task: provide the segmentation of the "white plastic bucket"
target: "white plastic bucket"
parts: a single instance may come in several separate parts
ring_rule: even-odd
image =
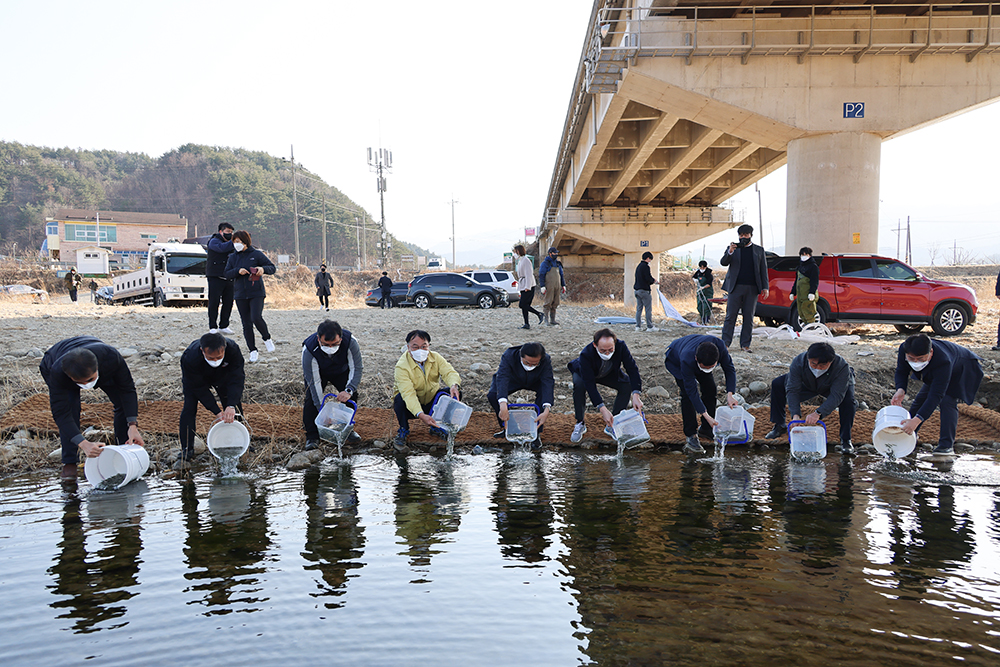
[[[629,447],[641,444],[649,440],[649,436],[642,413],[632,409],[626,409],[613,418],[612,428],[616,440],[622,447]]]
[[[96,487],[119,489],[142,476],[148,469],[150,460],[148,453],[142,446],[132,444],[105,446],[99,457],[87,457],[84,468],[87,480]]]
[[[446,395],[442,395],[435,403],[432,412],[432,418],[443,428],[457,432],[465,428],[471,416],[473,411],[471,407]]]
[[[815,460],[824,458],[827,453],[827,441],[825,424],[821,421],[814,425],[808,425],[801,421],[794,421],[789,424],[789,435],[790,451],[793,458],[808,460]]]
[[[245,425],[238,421],[233,421],[232,423],[218,422],[211,427],[206,438],[206,445],[210,452],[219,460],[238,458],[246,452],[250,443],[250,434]]]
[[[518,443],[534,441],[538,436],[537,424],[536,419],[538,414],[535,406],[526,404],[515,404],[509,407],[505,431],[507,440]]]
[[[884,457],[899,459],[911,454],[916,446],[916,434],[905,434],[900,426],[911,418],[909,412],[900,406],[890,406],[883,408],[877,412],[872,438],[874,448]]]
[[[730,408],[726,405],[716,408],[715,418],[719,424],[713,429],[717,437],[725,435],[728,443],[737,444],[750,442],[753,438],[753,432],[756,418],[742,407]]]
[[[345,441],[353,429],[356,410],[355,404],[351,401],[344,403],[334,400],[330,400],[333,395],[329,393],[324,399],[324,403],[314,421],[317,427],[321,439],[334,442]]]

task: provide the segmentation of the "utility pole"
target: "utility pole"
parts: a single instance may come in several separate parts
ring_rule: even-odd
[[[327,248],[327,231],[326,208],[325,193],[324,191],[322,203],[323,207],[322,238],[322,255],[319,262],[323,263],[326,262],[328,257]]]
[[[902,229],[901,224],[901,220],[897,218],[897,227],[893,230],[897,235],[897,251],[896,258],[900,260],[900,251],[901,233]]]
[[[361,248],[361,227],[359,218],[356,216],[354,216],[355,222],[357,241],[357,270],[360,271],[362,267]]]
[[[381,269],[386,270],[387,264],[388,236],[386,228],[384,206],[384,193],[386,189],[386,180],[383,172],[391,172],[392,162],[392,155],[390,150],[379,147],[373,155],[372,148],[368,147],[368,164],[371,171],[377,172],[377,186],[380,198],[381,220],[380,229]]]
[[[907,219],[906,238],[906,263],[911,266],[913,262],[912,255],[911,239],[910,230],[910,215]]]
[[[365,211],[363,209],[362,214],[362,246],[363,268],[368,268],[367,259],[367,235],[366,220],[367,216]]]
[[[452,259],[452,270],[457,270],[456,251],[455,226],[455,218],[454,205],[459,202],[454,199],[452,194],[452,200],[450,201],[451,209],[452,235],[453,256]]]
[[[292,145],[291,150],[292,184],[293,184],[293,222],[295,249],[295,261],[297,265],[300,261],[300,253],[299,234],[298,221],[297,198],[297,192],[295,172],[294,152],[294,148]]]

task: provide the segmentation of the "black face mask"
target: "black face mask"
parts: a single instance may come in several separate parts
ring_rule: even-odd
[[[224,239],[229,240],[232,238],[232,233],[226,232],[228,233],[223,233],[222,235]]]
[[[740,245],[746,247],[744,246],[748,246],[751,244],[752,240],[751,238],[741,238],[740,241]]]
[[[325,267],[321,267],[320,271],[322,272],[326,272],[326,268]]]

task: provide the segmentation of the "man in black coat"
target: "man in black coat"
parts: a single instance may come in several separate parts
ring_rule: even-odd
[[[535,391],[535,403],[541,411],[536,419],[539,434],[549,414],[554,398],[554,377],[550,356],[546,353],[542,343],[530,342],[522,345],[508,348],[502,355],[498,369],[493,376],[487,398],[495,413],[501,430],[493,435],[496,439],[505,437],[505,425],[508,418],[508,396],[520,390]],[[541,444],[539,437],[532,444],[533,449],[539,448]]]
[[[693,334],[674,340],[669,346],[665,355],[665,369],[674,377],[680,391],[683,429],[686,440],[683,451],[694,454],[706,453],[699,441],[699,435],[709,440],[714,439],[715,416],[717,399],[717,387],[712,371],[721,364],[726,380],[727,403],[731,408],[739,404],[735,397],[736,385],[735,366],[725,344],[717,337],[701,334]],[[697,422],[700,414],[702,424],[700,430]]]
[[[632,407],[637,411],[642,409],[641,394],[642,386],[638,368],[626,344],[609,329],[605,328],[594,333],[593,343],[586,346],[577,358],[568,363],[568,367],[572,374],[573,384],[574,412],[577,421],[570,440],[578,444],[587,430],[584,421],[584,414],[587,394],[591,399],[592,403],[599,411],[606,424],[605,433],[612,435],[613,416],[624,410],[631,400]],[[614,388],[617,392],[612,413],[607,407],[597,388],[597,384]]]
[[[812,344],[805,353],[797,355],[789,365],[789,372],[774,379],[771,384],[770,418],[774,426],[766,435],[767,440],[777,438],[788,431],[785,422],[785,406],[787,402],[792,421],[802,420],[801,402],[820,395],[826,399],[817,409],[805,417],[804,422],[813,425],[839,408],[840,438],[839,452],[852,455],[855,451],[851,434],[856,413],[855,394],[855,378],[853,369],[843,357],[837,355],[830,343],[818,342]]]
[[[636,300],[636,308],[635,323],[636,331],[641,331],[641,317],[643,309],[645,309],[646,331],[658,331],[658,328],[653,325],[652,318],[653,305],[651,287],[659,282],[652,275],[650,265],[653,259],[653,254],[647,251],[643,253],[642,258],[635,270],[634,293]]]
[[[391,308],[395,305],[392,300],[391,295],[391,290],[393,286],[393,281],[388,277],[387,272],[383,271],[381,277],[378,282],[378,286],[381,292],[381,308]]]
[[[217,416],[216,422],[232,423],[238,413],[242,415],[242,396],[245,384],[244,359],[238,344],[217,333],[206,333],[198,340],[192,342],[181,356],[180,363],[182,374],[182,389],[184,401],[180,417],[179,430],[181,453],[174,465],[175,470],[187,469],[194,454],[195,425],[198,403]],[[219,404],[212,395],[212,388],[218,394]]]
[[[743,224],[738,229],[739,243],[731,243],[719,262],[722,266],[729,267],[722,288],[728,293],[725,319],[720,337],[727,347],[732,343],[737,315],[742,311],[743,321],[740,334],[740,344],[743,351],[750,352],[754,316],[758,297],[762,295],[766,299],[769,294],[769,286],[765,252],[761,246],[752,244],[751,240],[753,229],[751,225]]]
[[[902,425],[903,431],[911,435],[927,420],[936,408],[940,407],[940,432],[938,444],[934,450],[934,454],[953,454],[959,413],[957,405],[959,401],[972,405],[984,375],[978,356],[961,346],[939,339],[933,341],[925,334],[918,334],[907,338],[898,350],[895,378],[896,391],[891,400],[892,405],[901,406],[911,373],[923,384],[908,410],[913,417]]]
[[[325,320],[318,326],[317,331],[303,342],[302,355],[303,376],[306,390],[303,407],[303,426],[306,433],[306,451],[319,447],[319,431],[315,421],[323,404],[326,386],[331,384],[338,393],[333,399],[343,403],[354,400],[363,370],[362,357],[357,339],[350,332],[334,321]],[[353,444],[360,442],[362,438],[353,430],[346,441]]]
[[[59,431],[62,449],[62,478],[75,479],[77,475],[78,448],[88,457],[98,457],[104,447],[104,443],[87,441],[82,434],[80,422],[81,404],[81,390],[100,388],[108,397],[114,408],[113,424],[116,444],[135,444],[145,446],[137,425],[138,402],[135,385],[124,359],[116,349],[91,336],[79,336],[60,341],[52,346],[44,355],[38,368],[49,389],[51,412]]]
[[[210,238],[207,247],[206,275],[208,283],[208,307],[209,329],[211,333],[233,334],[235,332],[229,328],[230,319],[234,301],[234,282],[224,276],[229,255],[234,251],[232,240],[234,229],[229,223],[224,222],[219,224],[217,233]]]

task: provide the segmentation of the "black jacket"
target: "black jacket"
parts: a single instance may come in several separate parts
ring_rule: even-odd
[[[39,369],[49,389],[51,412],[62,437],[70,434],[69,439],[77,445],[85,439],[78,425],[80,417],[80,388],[62,369],[61,358],[69,351],[83,346],[95,354],[98,364],[98,381],[95,388],[101,388],[111,400],[120,399],[128,422],[136,422],[138,417],[138,404],[136,388],[126,362],[117,349],[91,336],[79,336],[60,341],[51,347],[43,356]]]
[[[829,369],[818,377],[813,374],[808,363],[807,353],[803,352],[795,357],[789,365],[789,372],[785,377],[786,399],[791,415],[802,415],[800,394],[807,393],[822,396],[827,399],[816,409],[820,416],[825,417],[837,409],[843,400],[848,388],[855,385],[854,371],[843,357],[836,355]]]
[[[321,406],[323,398],[323,388],[326,383],[334,383],[337,390],[345,390],[353,394],[357,391],[363,371],[363,363],[359,345],[349,330],[344,329],[341,335],[341,342],[337,351],[331,356],[322,351],[316,332],[303,341],[302,358],[303,376],[307,391],[311,392],[313,401],[317,407]],[[348,376],[344,386],[338,388],[334,381],[344,374]]]
[[[263,268],[265,274],[273,275],[276,269],[273,263],[260,251],[251,246],[240,252],[234,252],[229,256],[226,266],[225,277],[234,281],[234,299],[247,299],[265,297],[266,293],[262,276],[240,275],[239,270],[243,268],[248,269],[259,266]]]
[[[594,407],[598,408],[605,403],[597,389],[598,374],[605,362],[600,357],[594,344],[588,344],[581,352],[579,357],[569,362],[568,367],[571,372],[580,375]],[[619,381],[629,381],[633,392],[641,392],[642,386],[637,366],[626,344],[621,340],[616,340],[615,349],[610,360],[610,370],[605,377],[612,376]]]
[[[697,348],[704,342],[710,342],[718,348],[719,352],[718,364],[724,372],[727,392],[736,392],[736,377],[735,366],[726,346],[719,337],[702,334],[692,334],[672,341],[665,354],[665,369],[684,387],[684,392],[699,415],[707,410],[701,398],[697,374],[703,372],[698,367],[696,359]]]
[[[200,345],[200,340],[193,341],[182,355],[180,361],[182,376],[182,388],[184,396],[193,396],[213,414],[219,414],[221,410],[211,392],[212,387],[224,387],[228,404],[235,407],[241,403],[245,384],[244,359],[238,344],[232,340],[226,338],[226,347],[222,364],[217,367],[210,366],[206,361]],[[223,409],[230,406],[222,406]]]
[[[387,276],[382,276],[378,282],[378,286],[382,292],[390,292],[393,285],[393,281]]]
[[[507,399],[510,394],[523,389],[535,392],[539,394],[542,405],[552,405],[554,398],[554,376],[550,355],[546,352],[537,368],[528,373],[521,364],[521,346],[514,346],[508,348],[502,355],[498,369],[492,377],[490,391],[495,393],[498,399]]]
[[[914,371],[906,360],[903,344],[898,348],[897,363],[895,374],[895,388],[905,390],[911,373],[925,384],[921,391],[927,390],[928,394],[918,414],[926,422],[945,395],[969,405],[973,403],[984,374],[978,356],[965,348],[953,343],[935,338],[932,342],[932,356],[928,365],[920,371]]]
[[[819,284],[819,271],[818,266],[811,256],[807,262],[800,262],[796,270],[795,279],[791,288],[791,294],[797,294],[797,284],[800,273],[808,279],[809,283],[808,293],[812,294],[816,294]]]
[[[650,291],[652,285],[656,282],[652,275],[649,263],[643,260],[636,266],[635,275],[634,290]]]
[[[220,233],[216,233],[209,239],[206,250],[207,254],[206,273],[206,277],[225,277],[224,275],[229,255],[234,252],[233,244],[231,240],[227,241]]]
[[[723,290],[727,292],[732,292],[736,285],[737,278],[740,271],[741,253],[739,248],[730,255],[728,246],[720,261],[721,266],[729,267],[722,286]],[[768,274],[765,251],[760,245],[750,244],[755,264],[753,269],[759,292],[769,289]]]

